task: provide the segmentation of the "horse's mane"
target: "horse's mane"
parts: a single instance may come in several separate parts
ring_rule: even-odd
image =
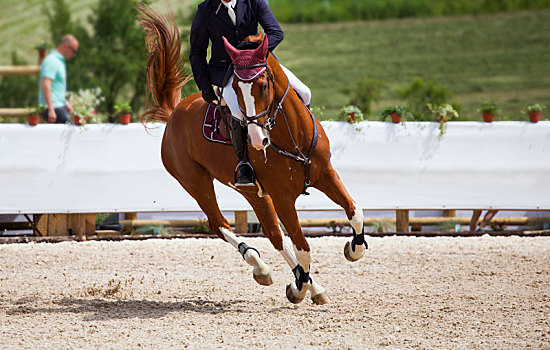
[[[181,41],[177,25],[173,16],[168,20],[149,7],[138,6],[140,24],[146,33],[145,40],[148,55],[146,67],[147,87],[147,95],[150,102],[149,110],[142,114],[141,119],[143,123],[150,121],[161,121],[166,122],[177,104],[181,99],[181,89],[192,77],[184,75],[184,63],[181,57]]]
[[[255,48],[263,42],[263,37],[264,39],[265,34],[261,32],[258,32],[260,33],[254,35],[250,35],[246,37],[238,44],[236,48],[241,49],[249,49],[247,46],[250,46],[250,49],[255,49]]]

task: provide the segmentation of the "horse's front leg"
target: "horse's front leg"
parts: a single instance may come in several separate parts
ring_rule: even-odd
[[[327,171],[319,180],[314,183],[314,187],[326,194],[329,198],[344,209],[353,231],[353,237],[351,241],[347,242],[344,248],[344,254],[347,260],[353,262],[360,259],[368,248],[365,238],[363,222],[363,211],[361,207],[352,200],[335,170],[331,167]]]
[[[175,176],[183,187],[191,194],[207,217],[209,226],[211,231],[230,244],[239,251],[244,260],[253,267],[253,277],[260,285],[272,285],[271,270],[268,265],[263,262],[258,251],[254,248],[249,246],[242,240],[235,236],[230,227],[227,221],[220,212],[217,202],[212,179],[208,173],[201,167],[193,162],[185,165],[187,171],[184,176],[179,177]]]
[[[310,248],[299,225],[297,214],[293,204],[286,200],[275,197],[273,201],[275,209],[290,238],[291,242],[286,238],[283,242],[283,248],[280,252],[283,257],[287,262],[292,270],[295,280],[286,286],[286,294],[289,301],[296,304],[300,303],[306,296],[309,289],[312,301],[316,304],[325,304],[331,301],[323,287],[314,281],[310,274],[311,260]]]

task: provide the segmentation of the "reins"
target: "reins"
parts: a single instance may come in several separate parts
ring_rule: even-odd
[[[291,153],[280,148],[271,141],[269,147],[279,154],[304,164],[305,170],[305,178],[304,187],[301,194],[308,195],[307,189],[311,184],[310,173],[311,159],[316,147],[318,140],[318,130],[315,119],[308,107],[307,109],[313,123],[313,137],[308,154],[306,156],[298,146],[291,132],[289,123],[283,108],[283,103],[287,96],[290,89],[290,82],[287,77],[287,86],[283,95],[273,112],[274,99],[267,109],[253,116],[247,116],[240,106],[239,107],[245,118],[241,123],[247,125],[252,123],[259,126],[268,132],[276,125],[275,119],[280,111],[285,121],[289,136],[298,155]],[[239,77],[235,70],[238,69],[248,69],[264,67],[268,74],[268,79],[272,84],[275,90],[275,81],[267,62],[250,65],[235,65],[232,63],[228,68],[222,84],[220,95],[223,96],[223,90],[226,85],[230,75],[232,68],[234,68],[234,73],[240,79],[244,81],[255,81],[263,72],[259,73],[250,79],[243,79]],[[263,125],[256,120],[266,115],[270,116]],[[268,88],[271,89],[271,86],[268,82]],[[221,105],[218,103],[217,109]]]

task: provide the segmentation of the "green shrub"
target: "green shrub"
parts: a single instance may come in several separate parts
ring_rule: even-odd
[[[355,87],[351,88],[346,87],[341,89],[342,92],[350,96],[350,104],[358,106],[366,115],[370,115],[372,111],[371,107],[373,102],[379,101],[381,97],[383,92],[387,85],[384,82],[366,77],[358,81]]]
[[[322,120],[324,116],[324,113],[326,109],[324,105],[316,106],[318,105],[311,105],[310,108],[311,112],[317,119]]]
[[[2,76],[0,79],[0,107],[5,108],[20,108],[27,106],[36,105],[38,102],[38,77],[34,76]],[[19,58],[15,50],[11,55],[11,65],[17,66],[18,65],[27,65],[27,62]]]
[[[324,22],[379,19],[396,18],[437,16],[487,13],[544,8],[550,7],[550,0],[462,0],[458,1],[438,0],[380,0],[374,1],[354,0],[270,0],[269,5],[280,22]]]
[[[410,108],[412,114],[415,120],[434,120],[430,117],[431,112],[427,104],[440,105],[448,102],[448,100],[452,97],[452,93],[445,87],[440,87],[438,82],[432,81],[425,82],[419,78],[415,78],[407,88],[399,91],[399,96],[406,101]]]

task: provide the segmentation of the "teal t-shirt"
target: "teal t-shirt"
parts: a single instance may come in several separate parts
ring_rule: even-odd
[[[52,101],[55,109],[56,108],[65,106],[66,88],[66,69],[65,58],[55,49],[42,61],[40,72],[40,85],[43,77],[52,79]],[[46,105],[41,88],[39,86],[39,104]]]

